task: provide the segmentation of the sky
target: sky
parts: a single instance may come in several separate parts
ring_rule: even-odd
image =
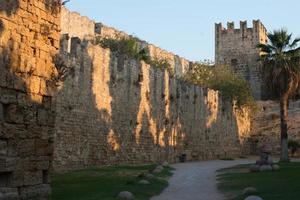
[[[202,61],[206,59],[214,60],[214,24],[221,22],[226,27],[227,21],[234,21],[237,29],[241,20],[248,20],[248,27],[252,27],[252,19],[260,19],[266,27],[268,31],[281,28],[285,28],[296,36],[300,36],[300,0],[72,0],[66,5],[70,10],[78,12],[94,20],[136,36],[153,44],[181,56],[193,61]]]

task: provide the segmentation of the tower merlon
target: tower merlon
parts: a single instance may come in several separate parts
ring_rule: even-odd
[[[240,25],[239,29],[235,29],[235,25],[234,22],[227,22],[227,28],[224,28],[222,25],[222,23],[217,23],[215,24],[215,28],[216,32],[225,31],[225,32],[229,30],[237,30],[235,31],[251,29],[257,30],[264,29],[266,32],[266,28],[265,27],[259,19],[257,20],[253,20],[252,23],[253,27],[249,27],[248,29],[248,25],[247,20],[243,21],[240,21]]]
[[[266,34],[267,30],[266,28],[260,20],[259,19],[257,20],[253,20],[252,24],[253,22],[253,29],[257,31],[258,32],[263,30]]]
[[[215,32],[218,33],[222,32],[224,29],[222,25],[222,23],[215,23]]]
[[[243,21],[240,21],[240,29],[243,30],[247,30],[248,26],[247,28],[247,20]]]

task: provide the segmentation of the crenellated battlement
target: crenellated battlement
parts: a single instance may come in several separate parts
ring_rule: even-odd
[[[246,21],[241,21],[239,22],[240,24],[239,28],[235,28],[235,23],[233,22],[227,22],[227,28],[223,27],[222,23],[217,23],[215,24],[215,28],[216,34],[241,33],[250,32],[254,34],[256,34],[259,32],[267,32],[267,30],[260,20],[253,20],[252,23],[252,27],[248,27],[248,22]]]
[[[152,59],[167,60],[171,66],[174,71],[176,76],[182,76],[190,67],[190,61],[171,52],[165,50],[155,45],[149,43],[134,36],[128,34],[122,31],[116,29],[112,27],[107,26],[102,23],[97,23],[93,20],[90,19],[85,16],[81,16],[79,13],[70,11],[63,6],[61,13],[62,13],[61,24],[61,34],[68,34],[68,37],[63,38],[63,41],[61,41],[62,46],[65,52],[72,53],[73,55],[74,48],[73,46],[78,44],[72,42],[72,40],[76,41],[93,40],[97,37],[106,38],[116,39],[122,37],[126,38],[131,37],[135,38],[142,48],[147,48],[149,51],[149,55]]]

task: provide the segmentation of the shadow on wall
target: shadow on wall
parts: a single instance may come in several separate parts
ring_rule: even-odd
[[[30,60],[20,53],[15,42],[10,38],[1,53],[1,105],[4,115],[1,121],[1,134],[11,133],[10,128],[17,129],[16,135],[2,136],[0,140],[10,147],[11,151],[5,153],[5,156],[19,156],[8,153],[21,152],[23,159],[33,155],[31,162],[52,162],[51,157],[47,160],[40,160],[35,157],[40,150],[48,156],[52,155],[53,114],[57,114],[55,121],[54,156],[54,166],[58,169],[76,169],[92,165],[156,162],[166,160],[174,162],[181,153],[188,153],[191,159],[207,159],[224,156],[224,152],[237,152],[240,144],[236,119],[230,115],[232,111],[231,106],[219,105],[220,101],[214,98],[210,100],[210,92],[204,89],[170,78],[166,70],[160,70],[116,54],[91,44],[87,41],[81,41],[77,38],[73,38],[71,42],[72,46],[70,54],[61,52],[67,65],[74,67],[74,72],[60,85],[59,90],[55,97],[55,107],[51,102],[51,96],[38,95],[45,86],[43,81],[34,85],[36,77],[32,77],[37,69],[28,62],[24,72],[17,67],[22,66],[21,58]],[[10,15],[18,9],[19,1],[0,1],[0,12]],[[42,169],[37,170],[35,174],[42,174],[36,183],[27,183],[32,185],[37,184],[47,183],[49,166],[45,164]],[[33,170],[16,172],[21,176],[20,181],[24,177],[30,177]],[[26,169],[26,163],[22,161],[18,169]],[[5,34],[5,23],[1,20],[3,26],[1,34]],[[14,176],[14,168],[3,179],[8,176]],[[207,127],[207,118],[212,118]],[[32,58],[36,51],[32,49]],[[231,145],[235,150],[227,149]],[[62,51],[65,45],[62,40]],[[215,102],[208,106],[211,100]],[[24,185],[13,185],[17,187]]]
[[[170,78],[167,71],[151,67],[142,62],[138,62],[119,55],[108,50],[92,44],[88,41],[77,38],[71,38],[71,48],[68,48],[68,37],[64,36],[61,42],[61,52],[67,65],[74,67],[74,74],[66,79],[56,97],[56,127],[54,155],[54,167],[58,170],[79,169],[87,166],[109,164],[125,164],[146,163],[167,160],[173,162],[177,160],[179,155],[183,153],[189,154],[190,159],[209,159],[229,156],[233,154],[239,155],[241,144],[237,119],[230,103],[223,103],[216,92],[200,88],[175,79]],[[70,53],[66,53],[68,49],[72,49]]]
[[[0,142],[1,149],[0,154],[0,188],[8,188],[10,189],[1,191],[1,197],[26,199],[47,198],[50,192],[49,177],[51,173],[51,169],[53,146],[52,142],[54,126],[54,114],[51,110],[51,95],[45,94],[47,89],[46,84],[47,77],[37,75],[37,73],[49,71],[47,67],[52,65],[50,60],[46,63],[35,62],[39,59],[37,54],[39,46],[29,46],[28,40],[33,41],[33,34],[28,34],[27,30],[23,31],[18,31],[26,24],[16,24],[20,21],[27,18],[27,1],[7,0],[0,0],[0,35],[1,39],[0,48]],[[26,5],[26,8],[19,12],[19,8]],[[27,37],[22,38],[22,34],[27,34]],[[41,45],[46,41],[39,40]],[[38,29],[32,32],[38,33]],[[34,9],[40,9],[35,6]],[[37,26],[41,24],[36,23]],[[9,192],[7,195],[5,191]]]

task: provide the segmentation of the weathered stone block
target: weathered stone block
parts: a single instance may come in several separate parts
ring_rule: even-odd
[[[18,189],[16,188],[10,188],[4,187],[0,187],[0,199],[3,200],[14,200],[18,199]]]
[[[37,171],[25,171],[24,174],[24,185],[28,186],[33,185],[35,185],[42,184],[43,180],[43,175],[41,170]]]
[[[20,198],[21,200],[36,199],[46,200],[50,194],[51,193],[51,189],[49,185],[47,184],[40,184],[40,185],[25,187],[21,188],[20,193]]]
[[[0,122],[4,120],[4,108],[2,103],[0,103]]]
[[[38,113],[37,120],[38,124],[41,125],[47,125],[49,118],[49,114],[47,110],[43,109],[38,109],[37,115]]]
[[[1,140],[0,138],[0,156],[6,156],[7,154],[7,141],[5,140]]]
[[[35,140],[33,139],[23,139],[25,140],[20,140],[18,147],[18,151],[20,156],[31,156],[35,155]]]
[[[46,140],[38,139],[37,138],[35,146],[36,150],[36,155],[41,156],[46,156],[51,155],[51,154],[53,150],[53,146],[50,142],[49,144],[49,139]]]
[[[15,104],[7,104],[9,105],[5,105],[4,110],[4,117],[5,121],[11,123],[15,123],[19,124],[23,123],[23,108]]]

